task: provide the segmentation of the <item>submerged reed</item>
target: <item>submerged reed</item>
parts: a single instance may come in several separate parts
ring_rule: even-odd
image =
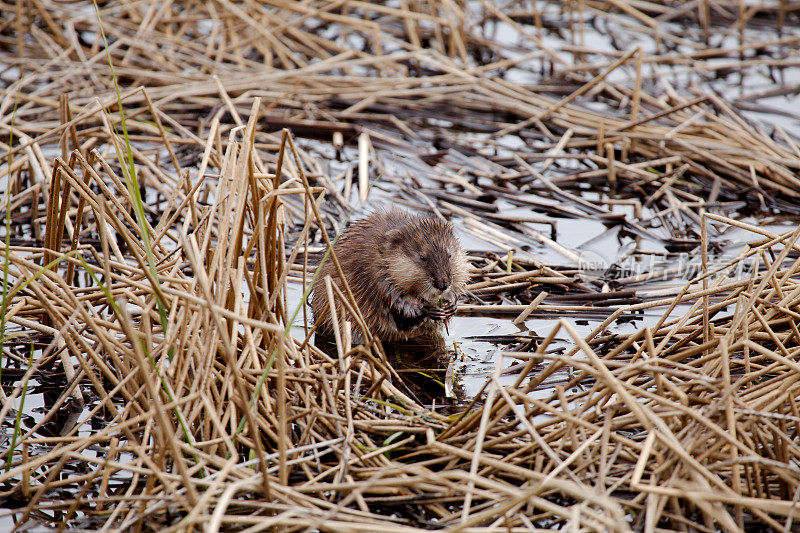
[[[86,529],[406,531],[522,531],[571,527],[607,531],[792,529],[799,493],[800,231],[775,231],[736,220],[737,208],[793,210],[800,156],[795,139],[779,128],[767,135],[712,92],[687,97],[670,87],[657,94],[647,67],[712,69],[720,56],[742,71],[757,64],[740,53],[791,47],[796,35],[720,49],[695,41],[694,52],[666,52],[668,43],[683,43],[662,21],[679,18],[702,33],[720,25],[751,32],[746,13],[730,27],[735,1],[700,8],[614,1],[562,4],[575,42],[562,44],[575,60],[569,65],[542,40],[552,16],[513,2],[502,9],[483,1],[479,18],[459,3],[272,2],[245,4],[185,0],[160,7],[125,0],[104,3],[90,15],[47,0],[16,4],[8,24],[26,39],[0,39],[0,52],[27,74],[0,91],[0,127],[9,157],[0,172],[4,184],[3,403],[0,414],[11,437],[1,452],[0,495],[20,529],[35,523]],[[396,202],[458,220],[458,227],[488,247],[470,253],[475,273],[463,314],[499,314],[522,326],[532,317],[560,318],[542,338],[529,331],[495,337],[505,344],[480,394],[447,412],[418,399],[398,375],[377,339],[352,347],[353,324],[339,323],[335,358],[314,346],[304,304],[313,281],[313,264],[329,250],[332,230],[382,191],[367,186],[376,175]],[[650,287],[653,278],[679,276],[666,265],[629,277],[589,279],[578,251],[559,242],[556,216],[600,221],[673,250],[693,250],[701,270],[667,289]],[[581,42],[584,12],[654,39],[664,54],[590,51]],[[502,77],[507,69],[536,63],[562,77],[533,87]],[[537,46],[508,57],[487,30],[501,22]],[[748,245],[730,258],[716,255],[731,227],[748,235]],[[545,264],[534,252],[538,245],[561,255],[565,265]],[[762,3],[761,12],[794,20],[789,7]],[[504,214],[501,204],[538,211],[535,216]],[[42,394],[43,412],[25,412],[32,394]],[[332,289],[330,296],[355,307],[351,293]],[[622,333],[614,324],[656,316]],[[590,335],[577,333],[576,320],[595,321]],[[612,80],[624,72],[633,76],[629,85]],[[613,193],[627,188],[638,191],[632,198]],[[14,94],[21,104],[6,119]]]

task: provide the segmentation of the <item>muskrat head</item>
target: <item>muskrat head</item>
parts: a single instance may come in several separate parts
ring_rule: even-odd
[[[382,247],[382,253],[390,280],[402,293],[430,303],[436,303],[441,299],[453,301],[464,291],[467,278],[467,268],[466,255],[454,233],[451,224],[434,218],[420,218],[414,217],[406,222],[403,226],[389,230],[385,236]]]

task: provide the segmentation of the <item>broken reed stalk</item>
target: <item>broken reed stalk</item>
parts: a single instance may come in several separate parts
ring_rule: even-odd
[[[254,179],[255,173],[275,176],[231,143],[213,197],[226,200],[210,211],[196,237],[184,224],[182,242],[212,242],[204,232],[225,230],[229,236],[205,253],[188,256],[194,277],[185,279],[176,261],[156,256],[166,305],[175,319],[180,308],[182,326],[170,326],[171,340],[156,328],[144,338],[135,333],[144,323],[158,324],[154,293],[144,260],[130,266],[115,261],[106,238],[98,266],[68,258],[78,273],[89,270],[109,280],[108,290],[141,308],[139,316],[118,309],[111,320],[99,321],[84,305],[106,307],[120,297],[91,297],[90,287],[70,286],[21,257],[22,249],[9,248],[9,274],[18,288],[6,320],[25,328],[33,323],[24,317],[42,310],[16,295],[31,291],[50,304],[43,309],[61,329],[67,347],[101,397],[91,415],[104,408],[116,413],[110,424],[87,439],[77,434],[81,420],[60,440],[23,435],[26,446],[48,446],[52,451],[22,463],[11,454],[12,466],[2,479],[27,475],[40,492],[37,502],[58,486],[52,474],[62,468],[59,458],[81,458],[86,445],[105,445],[142,459],[131,463],[89,461],[93,468],[111,468],[111,474],[98,473],[85,481],[95,482],[126,470],[154,480],[148,490],[154,499],[144,507],[123,497],[113,502],[123,523],[154,519],[164,506],[185,506],[193,523],[205,520],[201,505],[215,508],[214,523],[233,524],[227,503],[241,491],[261,491],[266,496],[280,493],[303,506],[305,518],[292,519],[267,499],[250,512],[273,511],[272,524],[327,523],[357,519],[345,504],[334,514],[319,498],[329,489],[382,501],[387,487],[398,501],[420,490],[407,476],[426,482],[423,493],[457,489],[478,505],[454,516],[416,496],[419,504],[440,516],[444,523],[481,524],[493,514],[481,503],[504,499],[511,520],[521,520],[524,501],[562,518],[623,529],[624,521],[602,519],[601,508],[619,515],[621,506],[636,505],[613,498],[613,487],[630,486],[644,494],[658,494],[680,507],[689,494],[703,515],[724,524],[735,523],[720,502],[774,525],[776,516],[794,516],[791,501],[771,496],[771,485],[760,485],[754,496],[747,496],[754,479],[774,478],[792,492],[797,480],[784,458],[795,456],[793,429],[771,422],[762,427],[752,425],[755,420],[794,420],[796,407],[790,399],[796,380],[785,382],[787,404],[774,394],[779,375],[794,371],[800,350],[789,348],[785,317],[800,294],[799,264],[784,265],[787,250],[793,249],[795,234],[774,235],[760,250],[781,248],[771,266],[748,284],[752,306],[740,308],[726,320],[746,327],[746,336],[728,344],[709,344],[684,324],[704,330],[702,306],[693,307],[689,316],[653,331],[646,359],[621,365],[632,354],[626,349],[601,357],[565,321],[560,324],[580,349],[574,358],[557,357],[532,380],[522,379],[538,365],[532,358],[512,389],[499,389],[494,399],[446,432],[444,420],[428,412],[429,421],[407,415],[420,407],[395,405],[398,399],[355,396],[318,385],[321,375],[346,382],[357,367],[326,362],[297,352],[298,343],[285,335],[279,312],[267,312],[268,321],[247,315],[242,304],[226,305],[236,277],[234,262],[225,260],[231,249],[250,249],[257,258],[260,242],[280,243],[277,225],[267,226],[269,216],[251,230],[234,202],[248,202],[256,213],[256,194],[230,193],[233,184],[274,188],[278,181]],[[125,234],[125,190],[119,180],[109,199],[100,204],[76,172],[92,177],[97,172],[77,153],[53,167],[101,217],[86,212],[82,219],[85,225],[103,224]],[[406,438],[404,456],[432,455],[450,463],[449,470],[437,472],[404,460],[374,463],[386,447],[363,451],[359,446],[326,444],[339,433],[352,442],[373,442],[383,428],[412,434],[432,429],[441,436],[416,446]],[[348,464],[387,468],[379,484],[349,468],[351,482],[334,475],[341,465],[331,462],[313,477],[314,484],[291,496],[286,491],[289,471],[312,473],[321,450],[341,456]],[[585,383],[583,391],[536,400],[525,395],[545,376],[566,364],[577,369],[572,385]],[[152,421],[175,407],[184,413],[195,438],[167,456],[153,446],[175,433]],[[604,502],[586,499],[589,489],[573,480],[590,466],[592,457],[614,458],[603,479],[613,499]],[[174,402],[163,403],[154,368],[134,352],[143,339],[177,394]],[[258,339],[274,339],[285,352],[283,367],[252,366],[268,354]],[[266,377],[264,388],[253,408],[243,401],[258,382],[244,377],[246,368]],[[717,283],[707,289],[684,292],[685,301],[698,301],[730,289],[731,284]],[[578,515],[547,497],[558,492],[586,503]],[[255,451],[257,470],[230,461],[240,454],[235,442]],[[361,510],[357,518],[373,527],[390,527],[387,519]],[[97,372],[102,370],[118,394],[128,389],[121,411]],[[208,344],[209,332],[238,337],[236,354],[229,351],[234,339]],[[230,423],[246,413],[248,432],[230,433]],[[306,428],[299,432],[280,422],[279,400],[285,401],[286,419]],[[558,329],[538,346],[535,354],[545,357]],[[765,331],[776,346],[749,341]],[[177,347],[170,367],[163,366],[168,345]],[[740,355],[745,346],[758,356],[749,358],[747,372]],[[713,374],[730,367],[730,376],[717,385]],[[621,436],[647,431],[645,443]],[[280,210],[281,197],[259,189]],[[715,317],[714,335],[729,323]],[[761,442],[786,442],[782,448],[757,446]],[[185,382],[186,371],[193,368],[200,378]],[[214,487],[217,492],[200,497],[200,487]],[[739,441],[736,435],[759,435],[755,441]],[[236,321],[237,328],[225,327],[217,318]],[[517,485],[524,480],[540,480],[528,489]],[[316,202],[312,192],[302,186],[298,192]],[[256,502],[237,499],[237,506],[246,508]],[[676,519],[666,506],[662,519]],[[671,465],[672,476],[663,477],[665,464]],[[717,401],[725,402],[723,409],[708,409]],[[463,474],[470,483],[452,485]],[[77,501],[67,504],[74,512],[82,507]],[[694,472],[709,483],[692,482]],[[534,423],[534,417],[544,413],[550,418]],[[362,385],[373,371],[358,375]],[[715,394],[716,386],[725,388],[727,396]],[[730,464],[731,456],[748,459]],[[757,376],[772,376],[761,385]],[[137,250],[133,239],[125,250]],[[469,442],[482,442],[474,452]],[[709,451],[693,457],[693,449]],[[723,446],[712,444],[724,435]],[[347,431],[335,420],[347,421]],[[721,428],[738,427],[735,434]]]
[[[13,375],[0,418],[10,414],[31,379],[57,379],[62,392],[31,427],[19,427],[17,447],[3,451],[2,496],[25,499],[23,508],[3,512],[24,521],[56,519],[89,528],[292,528],[409,531],[437,527],[469,531],[566,527],[612,530],[790,527],[798,492],[798,296],[797,235],[750,226],[718,214],[741,207],[795,209],[800,151],[790,134],[764,132],[714,93],[681,95],[662,74],[687,64],[682,74],[717,72],[720,57],[740,73],[764,64],[783,69],[780,58],[748,59],[749,53],[787,50],[798,38],[791,35],[722,48],[693,43],[693,51],[654,55],[592,51],[571,42],[575,62],[540,44],[553,13],[512,3],[501,9],[485,1],[479,17],[459,4],[301,3],[266,1],[257,6],[182,0],[165,9],[119,0],[98,10],[111,46],[82,38],[97,29],[96,17],[46,0],[10,8],[18,39],[0,43],[0,53],[27,76],[0,90],[0,128],[7,137],[5,209],[6,304],[3,315],[3,378]],[[584,339],[564,320],[543,339],[511,352],[522,363],[511,386],[501,386],[499,372],[486,382],[492,401],[477,397],[453,419],[411,401],[375,340],[352,348],[352,331],[343,323],[335,359],[290,333],[302,303],[291,314],[289,275],[307,278],[309,257],[330,247],[329,228],[341,227],[356,200],[351,182],[357,165],[360,185],[374,172],[393,181],[392,201],[463,221],[462,229],[490,247],[473,251],[472,311],[549,317],[572,312],[603,321]],[[753,233],[749,249],[719,265],[702,253],[701,275],[668,296],[641,290],[642,276],[612,280],[587,276],[581,253],[558,242],[557,217],[598,221],[673,246],[712,250],[727,226]],[[578,11],[662,42],[682,42],[663,21],[695,19],[705,32],[741,7],[731,2],[689,11],[683,6],[581,0]],[[539,61],[561,81],[524,86],[502,75],[505,70]],[[583,186],[603,189],[634,187],[648,202],[631,199],[632,214],[616,212],[612,198],[581,196]],[[522,53],[512,57],[488,38],[484,25],[500,21],[520,31]],[[617,319],[663,310],[656,323],[627,335],[607,330]],[[337,132],[342,137],[335,172],[326,142]],[[499,214],[499,202],[536,212],[536,217]],[[566,263],[546,266],[536,252],[543,245]],[[666,261],[652,272],[673,280],[677,272]],[[353,306],[351,294],[333,287],[330,296]],[[124,112],[128,142],[121,146],[117,133]],[[81,401],[88,402],[64,422],[66,407]],[[611,79],[611,74],[632,76],[633,88]],[[131,89],[115,89],[111,67]],[[361,202],[374,199],[366,187],[358,186]],[[731,278],[742,264],[750,277]],[[365,47],[354,46],[347,36],[364,38]],[[744,31],[750,11],[733,26]],[[20,354],[33,344],[33,362]],[[321,147],[294,136],[322,139]]]

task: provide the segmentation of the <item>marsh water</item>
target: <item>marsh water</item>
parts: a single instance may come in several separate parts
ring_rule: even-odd
[[[657,200],[638,189],[611,185],[607,169],[591,158],[604,150],[591,144],[564,150],[558,147],[559,138],[568,143],[573,125],[558,123],[544,134],[534,126],[518,132],[494,134],[523,121],[483,102],[455,108],[443,96],[435,107],[419,104],[415,95],[403,106],[399,100],[353,111],[348,120],[365,128],[371,139],[369,147],[371,188],[365,201],[358,198],[359,158],[363,152],[354,136],[338,149],[329,135],[297,129],[298,142],[317,164],[311,181],[337,191],[343,202],[330,195],[323,209],[336,229],[375,210],[395,205],[416,212],[447,212],[476,269],[476,276],[518,273],[539,264],[566,274],[598,294],[633,290],[632,300],[645,301],[673,296],[700,272],[698,208],[687,195],[662,200],[671,194],[668,186]],[[635,31],[631,18],[617,13],[608,18],[587,14],[579,36],[557,2],[534,2],[545,26],[521,14],[514,24],[490,18],[472,28],[496,50],[490,60],[507,61],[510,66],[497,69],[497,79],[563,98],[575,92],[602,69],[570,69],[585,60],[604,65],[639,46],[646,55],[658,51],[701,58],[700,50],[739,47],[739,37],[722,23],[709,41],[692,21],[663,23],[671,33],[687,35],[664,50],[647,31]],[[490,373],[500,370],[500,383],[509,384],[516,380],[514,352],[533,349],[564,318],[582,335],[589,335],[619,303],[582,315],[552,311],[536,313],[517,326],[512,313],[488,313],[454,317],[439,344],[412,361],[403,361],[404,352],[390,354],[402,377],[410,381],[428,380],[433,387],[423,403],[432,408],[451,407],[480,393]],[[699,71],[688,62],[650,62],[643,66],[642,91],[651,97],[652,114],[664,95],[677,94],[688,100],[703,94],[717,94],[736,109],[737,114],[771,138],[800,140],[800,66],[794,57],[769,57],[753,53],[752,64],[736,65],[732,57],[710,58]],[[86,420],[97,400],[90,386],[82,387],[84,406],[67,403],[57,417],[43,421],[43,415],[70,384],[62,372],[45,370],[28,380],[24,399],[15,398],[0,434],[0,448],[10,447],[16,425],[28,430],[40,423],[39,436],[57,437],[79,417]],[[759,202],[752,191],[736,190],[702,207],[777,234],[795,229],[800,221],[800,203],[779,194]],[[576,100],[578,106],[614,117],[626,117],[631,98],[618,88],[633,88],[637,76],[634,64],[609,73],[610,86]],[[542,289],[551,294],[543,303],[558,306],[559,298],[577,294],[564,286],[532,283],[477,297],[467,295],[461,304],[527,305]],[[709,231],[709,268],[727,262],[755,238],[753,232],[719,225]],[[39,357],[50,342],[43,341],[3,347],[16,357],[2,363],[2,386],[7,393],[23,381],[25,360]],[[658,323],[666,307],[626,314],[607,327],[610,333],[627,334]],[[780,33],[761,19],[745,36],[752,44],[800,35],[799,27],[785,26]],[[2,87],[6,89],[20,78],[16,54],[2,58]],[[536,392],[544,395],[569,381],[568,369],[549,377]],[[290,309],[303,305],[301,284],[291,281],[287,295]],[[540,46],[549,46],[566,63],[560,67],[545,66]],[[673,181],[696,196],[708,198],[713,192],[678,177]],[[343,37],[342,46],[360,51],[367,39],[354,31]],[[88,435],[106,421],[100,412],[76,430],[78,435]],[[514,176],[528,166],[560,187],[555,191],[530,176]],[[559,334],[549,350],[566,352],[575,346],[571,339]],[[402,127],[393,130],[372,115],[392,113]],[[125,487],[131,476],[119,470],[110,482],[113,487]],[[286,224],[287,248],[294,244],[300,225]],[[169,161],[169,150],[148,145],[160,161]],[[43,150],[51,162],[61,149],[53,144]],[[64,471],[80,473],[81,463],[68,461]],[[37,243],[33,230],[19,239],[22,244]],[[301,339],[304,328],[298,318],[291,333]],[[337,112],[356,104],[335,101],[331,109]],[[0,530],[13,528],[12,519],[0,517]],[[145,198],[158,198],[157,187],[145,188]],[[678,304],[671,314],[679,317],[688,307]],[[192,175],[199,170],[196,161],[185,167]],[[322,251],[318,233],[310,247]],[[622,161],[626,147],[611,150]],[[44,446],[26,451],[32,455],[48,451]],[[216,95],[212,107],[216,112],[223,104]],[[319,111],[313,104],[303,103],[310,114]],[[91,32],[83,32],[89,44],[97,37]],[[520,184],[516,189],[504,189],[504,182]],[[90,447],[81,453],[102,458]],[[4,504],[9,507],[26,503],[15,499]],[[530,39],[531,34],[543,35],[539,44]],[[286,118],[298,111],[287,104]],[[452,187],[463,186],[463,194],[453,194]],[[365,74],[356,67],[348,73],[355,76]],[[642,279],[646,273],[661,274],[653,279]],[[711,111],[694,108],[697,117]],[[587,177],[569,181],[583,170]],[[730,275],[746,277],[747,270]],[[47,89],[44,82],[33,91]],[[475,96],[483,86],[476,82]],[[80,8],[92,12],[90,3]]]

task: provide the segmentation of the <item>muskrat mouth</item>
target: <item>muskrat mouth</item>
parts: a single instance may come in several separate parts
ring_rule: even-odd
[[[453,290],[451,286],[442,291],[429,286],[428,285],[423,295],[421,295],[422,300],[430,304],[440,305],[444,302],[453,300]]]

